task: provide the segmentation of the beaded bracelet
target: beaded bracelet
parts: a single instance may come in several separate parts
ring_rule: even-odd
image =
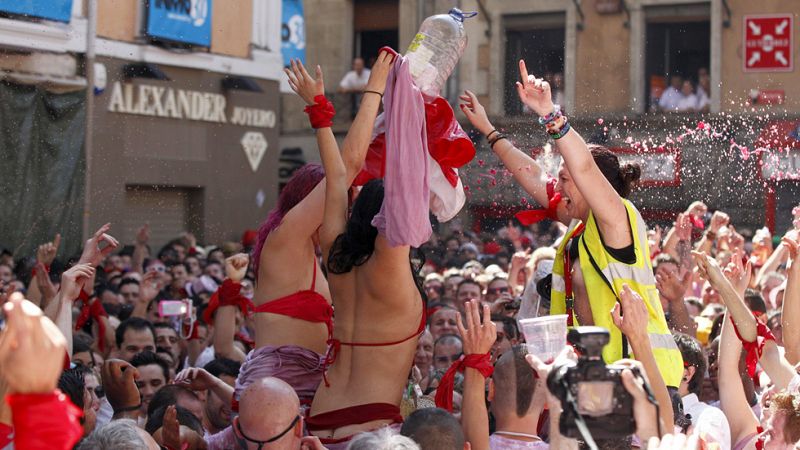
[[[548,132],[548,133],[552,139],[557,140],[565,136],[570,129],[571,127],[567,119],[565,121],[560,130],[555,132]]]
[[[554,121],[563,115],[561,111],[560,105],[555,104],[552,112],[543,117],[539,117],[538,121],[540,125],[546,125]]]

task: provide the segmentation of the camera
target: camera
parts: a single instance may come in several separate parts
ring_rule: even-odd
[[[547,385],[551,393],[560,401],[563,410],[559,423],[560,434],[574,439],[583,437],[576,422],[583,419],[589,432],[594,439],[611,439],[620,438],[633,434],[637,428],[633,415],[633,398],[623,385],[621,379],[621,373],[628,366],[606,365],[602,358],[602,349],[610,340],[609,332],[605,328],[587,326],[573,328],[568,333],[567,339],[578,351],[580,355],[577,362],[570,361],[553,368],[547,379]],[[642,377],[637,368],[630,368],[636,377]]]

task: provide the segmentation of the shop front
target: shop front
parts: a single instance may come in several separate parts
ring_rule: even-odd
[[[153,245],[158,246],[185,231],[193,232],[201,242],[216,243],[226,240],[238,240],[243,230],[257,228],[277,197],[279,177],[278,169],[279,95],[277,82],[227,77],[213,72],[160,65],[138,64],[107,58],[100,60],[108,74],[106,86],[95,97],[95,115],[93,127],[94,147],[90,160],[90,185],[103,188],[90,188],[90,221],[93,227],[112,221],[116,234],[124,242],[132,242],[137,229],[145,223],[150,223]]]

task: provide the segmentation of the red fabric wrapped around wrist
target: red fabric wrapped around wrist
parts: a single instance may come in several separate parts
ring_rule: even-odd
[[[435,402],[437,407],[445,409],[451,413],[453,409],[453,393],[456,373],[463,372],[467,368],[472,368],[477,370],[486,378],[490,377],[493,372],[493,366],[491,363],[491,356],[489,352],[485,354],[480,354],[462,355],[458,360],[453,363],[442,378],[436,391]]]
[[[190,328],[190,324],[186,323],[182,324],[182,336],[189,336],[185,339],[188,341],[195,340],[200,340],[199,332],[199,328],[196,322],[192,324],[191,329]]]
[[[520,223],[526,226],[531,225],[545,219],[558,220],[557,211],[558,205],[562,198],[560,193],[556,193],[555,190],[556,179],[550,177],[547,182],[546,191],[549,199],[547,208],[531,210],[527,210],[516,213],[515,216]]]
[[[39,266],[43,267],[45,272],[49,274],[50,272],[50,266],[39,263],[37,263],[31,270],[31,278],[35,278],[37,273],[37,269]]]
[[[29,450],[48,449],[63,450],[72,449],[74,445],[82,436],[83,430],[79,420],[82,416],[82,411],[70,402],[66,396],[56,389],[55,391],[47,394],[10,394],[5,398],[12,411],[14,431],[14,448],[18,450]]]
[[[75,322],[75,332],[84,327],[91,317],[96,322],[98,327],[98,347],[100,351],[105,351],[105,339],[104,339],[106,328],[102,317],[108,317],[107,313],[104,309],[98,298],[91,299],[88,293],[82,290],[76,302],[80,305],[80,312],[78,317]]]
[[[314,97],[315,104],[306,106],[304,111],[309,117],[312,128],[316,129],[330,127],[332,126],[332,121],[335,114],[335,109],[332,103],[323,95],[318,95]]]
[[[203,319],[208,325],[213,325],[213,320],[214,314],[219,307],[224,306],[235,306],[239,308],[244,316],[247,316],[253,309],[252,301],[246,297],[240,294],[241,284],[233,281],[229,279],[225,279],[219,288],[210,298],[208,305],[203,314]]]
[[[731,315],[731,321],[735,333],[737,337],[741,342],[746,353],[746,366],[748,371],[748,375],[752,378],[755,374],[757,365],[767,341],[771,340],[776,341],[774,336],[766,325],[756,320],[757,326],[757,339],[753,342],[745,341],[741,336],[735,323]]]

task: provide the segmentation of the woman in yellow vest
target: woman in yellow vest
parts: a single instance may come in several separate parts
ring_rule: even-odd
[[[571,128],[566,117],[552,101],[550,87],[546,81],[528,75],[524,62],[520,61],[521,82],[517,82],[517,90],[522,103],[539,115],[539,122],[554,140],[556,149],[563,159],[554,185],[540,165],[528,155],[515,147],[491,125],[484,109],[470,91],[463,96],[462,110],[474,126],[486,136],[492,149],[514,175],[516,181],[539,203],[548,207],[548,216],[569,225],[567,233],[559,246],[554,265],[551,298],[551,314],[568,314],[570,325],[594,325],[608,328],[612,341],[604,348],[603,356],[608,363],[627,357],[631,350],[619,329],[615,326],[610,312],[618,302],[622,286],[626,284],[642,298],[647,307],[649,320],[647,328],[651,349],[666,386],[679,387],[684,370],[681,355],[672,338],[660,303],[650,260],[645,222],[633,204],[626,199],[641,173],[638,166],[628,165],[620,166],[617,156],[604,147],[586,144],[579,134]]]

